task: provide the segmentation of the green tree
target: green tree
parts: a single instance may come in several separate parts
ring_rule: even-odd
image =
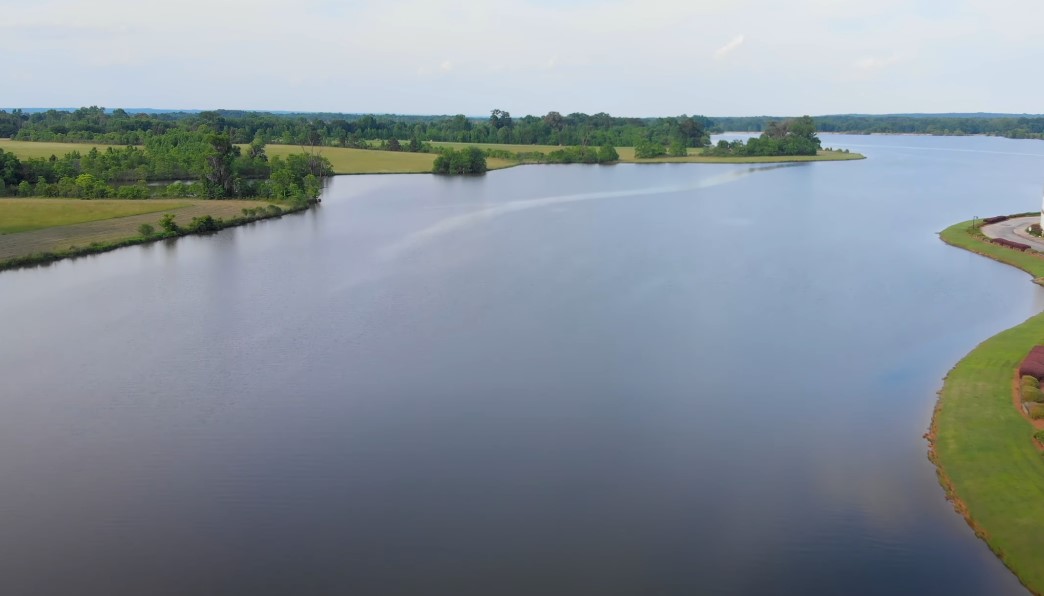
[[[205,146],[201,181],[204,186],[204,191],[209,198],[223,198],[233,195],[235,187],[233,163],[240,152],[238,147],[232,144],[228,134],[211,134],[207,137]]]
[[[443,150],[434,162],[432,172],[438,174],[449,174],[453,175],[476,174],[484,173],[487,169],[486,157],[482,150],[477,147],[471,146],[459,150],[449,149]]]
[[[599,148],[598,153],[598,163],[607,163],[619,161],[619,156],[617,151],[613,145],[607,144]]]
[[[685,141],[680,138],[675,138],[671,140],[669,147],[668,154],[672,157],[683,157],[687,156],[687,147]]]
[[[666,152],[663,144],[646,139],[643,139],[636,143],[634,149],[636,158],[641,159],[655,158],[656,157],[664,156]]]

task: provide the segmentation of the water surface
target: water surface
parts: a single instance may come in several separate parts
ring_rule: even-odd
[[[985,138],[824,136],[824,144],[863,152],[868,161],[777,166],[649,165],[519,167],[474,178],[359,176],[335,178],[318,210],[199,237],[138,247],[0,276],[0,594],[601,594],[898,593],[1017,594],[1025,592],[944,501],[922,439],[942,376],[975,343],[1044,309],[1044,294],[1021,272],[942,244],[934,234],[955,221],[1037,208],[1044,143]]]

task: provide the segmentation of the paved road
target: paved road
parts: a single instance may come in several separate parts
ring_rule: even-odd
[[[1029,235],[1025,230],[1031,223],[1040,223],[1040,216],[1031,216],[1010,219],[1002,222],[982,226],[982,230],[983,234],[990,238],[1000,238],[1026,244],[1038,252],[1044,252],[1044,240]]]

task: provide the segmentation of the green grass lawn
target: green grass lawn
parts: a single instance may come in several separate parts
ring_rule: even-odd
[[[940,233],[941,240],[950,244],[1016,267],[1030,274],[1035,278],[1044,278],[1044,256],[1034,251],[1028,251],[1022,252],[991,243],[977,230],[972,230],[972,221],[966,221],[949,227]]]
[[[17,141],[5,139],[0,139],[0,150],[12,153],[20,159],[35,158],[48,158],[52,155],[59,157],[73,151],[84,153],[89,152],[92,147],[97,147],[100,152],[106,150],[110,145],[91,143],[70,143],[48,142]]]
[[[47,228],[156,212],[188,206],[190,202],[181,200],[97,200],[30,198],[2,198],[0,202],[0,234],[9,234]]]
[[[958,363],[945,379],[933,425],[936,462],[949,480],[951,489],[964,504],[980,532],[994,551],[1016,574],[1024,584],[1036,593],[1044,593],[1044,459],[1032,443],[1033,427],[1016,409],[1012,400],[1012,380],[1016,366],[1033,346],[1044,342],[1044,313],[985,341]],[[969,221],[949,227],[940,234],[944,241],[1018,267],[1037,277],[1044,276],[1044,259],[990,244],[969,232]]]

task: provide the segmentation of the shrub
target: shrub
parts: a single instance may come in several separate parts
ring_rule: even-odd
[[[221,228],[219,220],[215,220],[211,215],[204,215],[199,217],[194,217],[190,222],[186,228],[186,230],[193,233],[218,231]]]
[[[1044,443],[1044,430],[1039,430],[1034,434],[1034,438],[1043,443]]]
[[[995,244],[1007,247],[1015,250],[1024,251],[1030,249],[1029,245],[1023,243],[1011,241],[1001,238],[997,238],[990,240]]]
[[[142,237],[147,238],[151,237],[155,232],[155,228],[150,224],[146,223],[142,223],[138,228],[138,232]]]
[[[1038,378],[1030,375],[1024,375],[1021,379],[1021,384],[1026,387],[1027,385],[1038,388],[1040,387]]]
[[[1021,396],[1023,402],[1036,403],[1044,403],[1044,392],[1039,388],[1027,386],[1021,386]]]
[[[1029,414],[1030,418],[1035,420],[1044,419],[1044,404],[1035,403],[1029,406]]]
[[[486,157],[482,150],[473,146],[469,146],[460,150],[444,149],[434,162],[432,172],[436,174],[445,174],[456,175],[484,173],[487,169]]]
[[[1044,377],[1044,363],[1034,361],[1027,358],[1027,359],[1022,362],[1019,368],[1019,374],[1023,376],[1033,376],[1039,378]]]
[[[159,222],[160,227],[165,231],[169,233],[173,233],[178,231],[179,227],[174,220],[176,215],[169,213],[163,215]]]

